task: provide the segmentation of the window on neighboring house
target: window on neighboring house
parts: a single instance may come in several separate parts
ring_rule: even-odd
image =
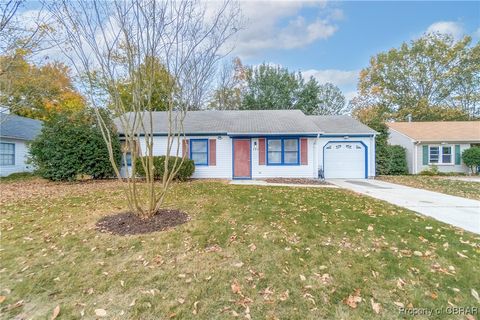
[[[208,165],[208,139],[190,139],[190,159],[194,160],[195,165]]]
[[[299,164],[299,143],[298,139],[291,139],[284,138],[280,139],[268,139],[267,148],[268,153],[267,158],[267,164],[272,165],[294,165]]]
[[[452,163],[452,147],[448,146],[449,147],[442,147],[442,163]]]
[[[0,165],[5,165],[3,166],[10,165],[14,165],[15,163],[15,144],[11,143],[0,143]]]
[[[452,146],[430,146],[429,149],[429,163],[434,164],[453,164]]]
[[[429,163],[438,163],[439,161],[439,147],[430,147],[429,156]]]

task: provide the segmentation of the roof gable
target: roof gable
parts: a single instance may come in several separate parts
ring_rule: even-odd
[[[377,132],[359,121],[358,120],[346,115],[326,115],[322,116],[306,116],[309,118],[315,123],[324,134],[370,134],[368,135],[376,134]]]
[[[417,141],[446,142],[450,141],[455,142],[459,142],[463,141],[468,142],[476,142],[480,141],[480,121],[436,121],[434,122],[397,122],[387,123],[388,127],[409,137]]]
[[[39,120],[23,117],[12,114],[0,114],[0,136],[7,138],[14,138],[24,140],[34,140],[41,130],[43,122]]]

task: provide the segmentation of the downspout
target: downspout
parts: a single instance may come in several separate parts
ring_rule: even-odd
[[[412,174],[417,174],[418,169],[417,165],[418,159],[418,146],[420,145],[421,141],[416,141],[414,144],[414,145],[413,162],[412,160],[413,167]]]
[[[315,175],[317,179],[320,178],[319,173],[319,141],[320,133],[317,133],[316,142],[315,140],[314,156],[315,158],[313,170],[314,170],[314,177]]]

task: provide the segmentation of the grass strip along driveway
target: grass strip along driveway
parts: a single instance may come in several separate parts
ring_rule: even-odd
[[[59,319],[87,318],[146,319],[227,319],[236,317],[258,319],[309,319],[332,318],[355,319],[378,318],[404,318],[403,308],[422,308],[426,310],[442,310],[431,318],[453,318],[446,311],[447,306],[478,307],[480,286],[480,239],[471,234],[389,204],[339,189],[330,189],[236,186],[218,182],[195,181],[176,184],[168,197],[167,206],[187,212],[192,220],[171,230],[135,236],[120,236],[97,232],[94,224],[102,217],[127,210],[118,182],[77,183],[69,184],[19,182],[2,184],[1,214],[2,228],[0,279],[0,318],[49,318],[57,314]]]
[[[442,193],[476,200],[480,200],[480,183],[448,179],[446,177],[436,176],[380,176],[375,179],[377,179],[388,182],[405,185],[411,187],[429,190]]]

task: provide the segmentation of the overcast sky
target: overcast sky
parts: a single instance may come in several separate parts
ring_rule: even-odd
[[[255,65],[263,62],[282,65],[293,71],[301,71],[306,77],[314,76],[322,83],[331,82],[339,86],[350,100],[355,94],[359,71],[368,65],[371,56],[394,47],[400,46],[402,42],[410,41],[426,33],[432,31],[451,34],[457,39],[465,35],[470,35],[476,43],[480,38],[480,1],[465,2],[455,1],[431,2],[407,1],[372,1],[368,2],[356,1],[323,1],[311,2],[289,1],[241,1],[240,5],[245,19],[245,26],[237,35],[234,42],[235,47],[231,57],[239,56],[244,64]],[[39,3],[31,0],[22,9],[23,13],[38,9]]]

